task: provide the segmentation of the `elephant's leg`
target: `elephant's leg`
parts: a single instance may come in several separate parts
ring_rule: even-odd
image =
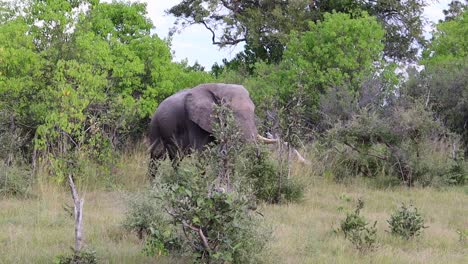
[[[168,144],[166,146],[169,157],[171,159],[173,168],[176,169],[183,158],[184,154],[183,150],[180,145],[181,144]]]
[[[159,159],[153,158],[151,155],[148,166],[148,170],[147,174],[150,180],[154,180],[157,172],[158,167]]]
[[[151,180],[155,180],[154,179],[156,175],[159,161],[164,159],[164,158],[166,154],[166,148],[158,138],[151,146],[149,150],[151,154],[150,153],[150,158],[148,166],[148,175]]]

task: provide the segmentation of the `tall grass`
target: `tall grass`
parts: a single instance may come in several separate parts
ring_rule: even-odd
[[[358,178],[345,184],[339,184],[323,176],[324,166],[312,156],[308,156],[313,165],[294,164],[291,176],[306,184],[305,197],[301,202],[292,204],[272,205],[261,205],[261,211],[267,222],[273,228],[273,236],[262,256],[266,263],[468,263],[468,248],[460,241],[458,231],[467,232],[468,206],[468,187],[426,188],[408,188],[400,186],[384,189],[378,188]],[[33,189],[34,197],[29,199],[7,198],[0,199],[0,263],[51,263],[57,255],[69,252],[73,244],[74,220],[64,208],[73,205],[67,186],[58,186],[45,180],[37,181]],[[136,151],[123,156],[116,164],[111,181],[113,185],[91,178],[96,176],[91,173],[87,175],[88,180],[81,183],[81,191],[85,196],[84,212],[85,238],[86,244],[95,249],[101,263],[184,263],[184,260],[165,257],[148,258],[142,251],[144,245],[135,235],[124,230],[121,225],[124,216],[125,206],[124,198],[126,192],[136,192],[147,188],[149,184],[146,176],[147,158],[143,151]],[[352,245],[340,235],[334,232],[345,215],[346,208],[352,208],[359,197],[367,203],[361,213],[371,222],[377,220],[379,246],[377,250],[363,255],[356,251]],[[426,220],[428,228],[424,230],[421,236],[409,241],[395,237],[384,230],[389,230],[387,221],[391,214],[402,202],[411,203],[417,207]]]

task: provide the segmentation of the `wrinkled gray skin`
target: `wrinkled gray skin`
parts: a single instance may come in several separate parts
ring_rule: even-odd
[[[255,124],[254,105],[247,90],[242,85],[213,83],[211,84],[202,84],[193,88],[180,91],[161,102],[151,120],[149,132],[151,160],[163,158],[167,152],[172,161],[173,160],[188,153],[192,150],[202,150],[204,146],[213,141],[212,131],[212,122],[213,104],[219,104],[223,98],[228,106],[232,109],[238,125],[242,133],[245,140],[250,142],[256,140],[257,130]]]

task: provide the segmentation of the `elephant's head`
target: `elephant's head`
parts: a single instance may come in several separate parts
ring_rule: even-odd
[[[192,88],[186,97],[185,102],[186,109],[189,119],[205,130],[211,133],[213,132],[212,121],[213,107],[216,103],[218,105],[222,100],[232,109],[240,130],[247,141],[254,141],[257,135],[257,131],[255,123],[255,115],[254,113],[255,107],[251,99],[247,90],[242,85],[226,84],[203,84],[196,87]]]

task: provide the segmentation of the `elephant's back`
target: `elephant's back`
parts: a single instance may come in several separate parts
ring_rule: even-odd
[[[218,90],[225,94],[234,93],[239,96],[239,95],[249,97],[249,93],[247,89],[243,86],[238,84],[215,83],[214,83],[208,83],[204,84],[201,84],[191,89],[194,90],[198,89],[211,90]]]

